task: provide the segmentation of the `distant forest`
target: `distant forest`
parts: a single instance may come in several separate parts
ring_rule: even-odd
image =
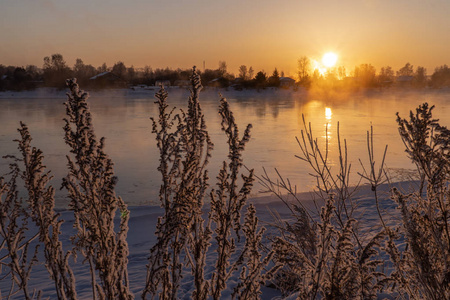
[[[256,72],[251,66],[241,65],[237,75],[228,72],[226,61],[219,61],[217,69],[205,69],[199,71],[203,85],[208,86],[241,89],[253,88],[262,89],[269,87],[291,88],[295,89],[301,87],[309,89],[336,89],[385,88],[393,86],[404,88],[435,88],[450,87],[450,69],[447,65],[437,66],[432,74],[428,76],[426,68],[419,66],[415,68],[409,62],[403,67],[395,71],[390,66],[382,67],[379,72],[370,64],[361,64],[349,72],[342,66],[328,69],[324,74],[312,68],[312,62],[305,56],[298,59],[297,72],[295,78],[285,77],[283,72],[279,72],[276,68],[268,74],[263,70]],[[68,65],[61,54],[55,54],[44,58],[44,63],[42,69],[32,64],[25,67],[0,65],[0,91],[11,90],[28,90],[40,87],[46,87],[65,88],[65,79],[75,77],[83,87],[92,89],[111,88],[128,88],[138,86],[153,86],[161,84],[168,86],[185,86],[189,84],[190,69],[152,68],[148,66],[141,68],[126,65],[120,61],[109,67],[105,63],[101,66],[95,67],[78,58],[72,68]]]

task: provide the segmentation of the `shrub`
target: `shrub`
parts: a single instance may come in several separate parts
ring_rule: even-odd
[[[0,221],[4,240],[1,245],[6,245],[7,254],[2,259],[7,260],[12,280],[10,295],[16,293],[14,286],[16,283],[26,299],[40,297],[40,292],[29,293],[27,285],[33,264],[37,261],[37,246],[31,259],[27,259],[29,243],[38,236],[43,249],[47,270],[55,284],[56,294],[59,299],[76,299],[75,278],[68,259],[81,253],[90,266],[91,282],[94,299],[128,299],[133,298],[128,286],[127,264],[128,246],[126,242],[127,225],[129,216],[126,207],[121,198],[115,196],[114,188],[117,180],[113,172],[113,164],[104,151],[104,138],[97,142],[92,124],[91,116],[87,103],[88,94],[80,90],[75,80],[67,80],[70,91],[66,105],[67,116],[65,129],[65,141],[71,148],[74,159],[67,155],[69,172],[62,185],[68,190],[71,201],[69,205],[75,216],[76,235],[71,238],[74,245],[72,250],[65,252],[59,238],[62,221],[54,209],[54,189],[49,184],[51,178],[50,173],[45,171],[42,151],[31,146],[31,136],[27,126],[22,123],[19,129],[21,138],[18,142],[21,158],[13,158],[15,162],[10,164],[12,170],[10,182],[5,183],[3,177],[1,183],[2,202],[0,207],[1,215]],[[22,180],[29,195],[25,204],[19,197],[16,184],[18,179]],[[35,236],[27,240],[25,236],[30,218],[39,230]],[[117,209],[121,209],[121,214],[119,231],[115,232],[114,219]],[[24,165],[24,172],[19,168],[19,161]]]
[[[358,203],[354,198],[355,189],[348,186],[351,166],[348,162],[346,141],[342,142],[338,131],[338,144],[339,162],[337,175],[332,172],[328,159],[328,139],[324,151],[319,147],[318,140],[314,138],[311,128],[303,119],[304,129],[300,139],[297,139],[302,155],[297,157],[308,163],[314,171],[314,176],[317,181],[317,190],[315,194],[319,196],[315,204],[318,209],[314,217],[314,212],[310,212],[297,197],[296,188],[279,174],[278,180],[274,181],[265,174],[260,178],[263,185],[285,203],[290,210],[293,219],[289,222],[276,218],[275,225],[279,230],[279,235],[272,237],[272,249],[274,261],[282,266],[275,276],[274,283],[286,296],[295,292],[297,299],[377,299],[377,293],[387,279],[386,275],[380,271],[383,265],[380,255],[381,244],[386,235],[385,230],[365,236],[358,232],[358,219],[356,213]],[[376,170],[373,158],[373,135],[368,133],[369,160],[370,168],[361,175],[369,179],[375,193],[377,188],[382,182],[384,177],[381,171],[384,163],[384,157],[379,171]]]
[[[450,299],[450,240],[449,217],[450,131],[432,117],[432,108],[425,103],[416,109],[416,113],[411,112],[409,121],[397,115],[400,135],[406,147],[406,152],[416,165],[421,181],[418,191],[405,195],[396,188],[391,188],[391,199],[396,201],[402,218],[400,223],[387,225],[380,208],[380,202],[385,201],[379,197],[378,188],[388,178],[384,170],[384,155],[378,171],[375,167],[372,132],[368,133],[369,166],[359,175],[371,185],[381,226],[368,236],[361,235],[357,229],[358,220],[355,213],[358,206],[358,200],[353,198],[353,190],[348,187],[348,180],[350,167],[347,163],[346,144],[342,148],[338,130],[339,172],[333,174],[327,160],[328,154],[328,144],[322,152],[305,121],[302,137],[299,141],[302,156],[298,156],[312,167],[317,181],[317,193],[323,205],[315,218],[296,197],[296,188],[280,176],[276,183],[266,175],[260,178],[264,186],[286,203],[292,214],[292,221],[287,223],[278,218],[275,223],[281,234],[272,238],[273,259],[283,266],[275,277],[275,284],[286,294],[295,293],[298,299],[377,299],[383,290],[390,292],[392,296],[404,299]],[[298,202],[289,202],[283,192]]]
[[[403,254],[404,259],[396,271],[403,276],[407,282],[410,295],[414,297],[430,299],[450,299],[450,198],[449,184],[450,166],[450,130],[443,126],[439,125],[438,120],[432,118],[432,111],[434,107],[425,103],[417,108],[415,114],[411,111],[409,120],[401,118],[397,113],[400,135],[406,147],[406,152],[416,165],[422,181],[421,188],[417,192],[406,195],[395,189],[392,192],[392,196],[398,203],[402,216],[403,225],[402,232],[405,236],[408,247]],[[426,192],[422,191],[426,186]]]
[[[256,297],[259,292],[259,282],[263,280],[261,276],[262,266],[269,261],[260,261],[261,256],[257,249],[262,237],[262,231],[258,231],[254,208],[250,205],[245,219],[243,230],[246,240],[243,250],[238,254],[238,258],[233,260],[232,255],[237,252],[236,243],[240,240],[241,230],[241,212],[251,190],[253,182],[253,170],[247,175],[241,175],[241,183],[238,182],[242,163],[242,153],[250,137],[250,124],[241,138],[233,115],[226,100],[221,98],[219,112],[222,118],[222,130],[226,133],[229,150],[228,161],[224,161],[217,178],[217,187],[210,192],[211,203],[206,226],[203,218],[204,200],[209,183],[206,167],[209,161],[213,145],[209,138],[199,100],[199,93],[202,88],[199,76],[194,69],[191,78],[192,89],[188,104],[188,111],[173,115],[173,109],[167,113],[168,106],[166,102],[167,92],[162,88],[156,95],[159,108],[159,120],[153,120],[153,131],[156,135],[157,145],[160,152],[160,164],[158,168],[162,175],[163,183],[160,190],[160,201],[165,213],[158,221],[156,234],[158,238],[157,243],[151,250],[148,267],[146,285],[142,297],[149,295],[163,299],[177,299],[183,269],[189,266],[194,280],[193,299],[207,299],[210,295],[214,299],[220,299],[232,274],[242,266],[243,262],[248,260],[248,268],[241,268],[241,283],[236,286],[234,294],[244,299]],[[207,250],[213,241],[213,236],[217,245],[215,270],[205,278],[206,255],[215,255]],[[186,264],[181,263],[184,257]]]

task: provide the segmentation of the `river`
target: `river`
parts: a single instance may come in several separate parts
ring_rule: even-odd
[[[404,146],[398,135],[395,112],[405,117],[421,103],[426,102],[435,105],[434,116],[441,120],[441,125],[450,125],[450,90],[403,91],[399,90],[374,90],[342,95],[311,95],[304,91],[282,90],[243,91],[207,89],[201,93],[201,102],[209,132],[215,145],[213,157],[209,168],[212,186],[222,160],[226,159],[227,149],[218,114],[219,92],[228,100],[242,133],[248,123],[252,123],[251,139],[244,153],[244,164],[249,168],[254,168],[257,175],[261,175],[264,167],[272,178],[276,179],[274,168],[296,185],[298,191],[308,191],[314,189],[315,181],[309,174],[311,170],[305,163],[294,156],[302,154],[295,138],[300,137],[303,127],[302,114],[310,125],[320,145],[325,151],[325,142],[329,141],[329,163],[337,171],[337,126],[339,122],[341,140],[347,141],[349,161],[352,165],[352,184],[357,184],[359,177],[356,173],[361,171],[359,159],[368,164],[366,132],[373,126],[376,163],[380,164],[385,145],[389,145],[385,164],[394,178],[399,180],[415,168],[404,152]],[[154,205],[158,203],[158,191],[160,183],[160,175],[157,171],[158,155],[150,117],[157,117],[157,108],[154,97],[155,90],[141,89],[125,90],[106,90],[90,92],[89,104],[91,109],[96,136],[106,136],[106,151],[115,162],[115,172],[118,177],[117,193],[130,205]],[[29,126],[33,139],[33,145],[41,149],[45,157],[44,162],[54,176],[53,184],[58,190],[62,178],[67,173],[65,156],[68,152],[68,146],[64,144],[63,136],[65,92],[48,89],[39,89],[35,91],[0,93],[0,155],[17,154],[17,144],[12,141],[18,138],[17,128],[21,120]],[[169,105],[185,109],[189,91],[179,88],[169,88]],[[65,207],[67,201],[63,192],[57,191],[57,207]],[[251,196],[259,196],[264,189],[256,182]],[[0,164],[1,175],[7,172],[8,161],[2,160]]]

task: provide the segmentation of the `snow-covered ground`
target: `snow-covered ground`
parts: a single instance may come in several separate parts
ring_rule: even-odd
[[[131,214],[129,225],[128,241],[130,251],[128,268],[131,288],[136,297],[140,297],[145,281],[147,259],[149,255],[149,250],[157,240],[154,234],[157,218],[163,214],[163,209],[156,206],[135,206],[129,207]],[[361,186],[354,199],[358,207],[355,215],[359,221],[360,234],[369,238],[372,234],[378,231],[380,225],[373,194],[369,186]],[[274,221],[272,213],[276,211],[282,219],[287,221],[292,218],[289,209],[276,197],[272,195],[263,196],[248,200],[255,204],[260,223],[267,228],[266,234],[277,234],[276,230],[269,225]],[[30,287],[43,291],[45,297],[55,298],[52,282],[42,262],[34,267]],[[80,257],[74,269],[76,275],[78,295],[80,299],[90,299],[92,295],[89,272],[87,264],[81,264],[82,258]],[[399,218],[395,203],[389,199],[389,185],[384,185],[379,188],[380,202],[384,219],[390,225],[399,224]],[[61,211],[61,218],[65,220],[62,229],[61,239],[67,249],[70,245],[69,237],[73,232],[72,228],[73,216],[71,211]],[[191,278],[187,272],[182,282],[182,287],[179,293],[180,299],[189,299],[193,287]],[[312,192],[298,194],[298,199],[314,213],[315,207],[313,199],[317,198]],[[268,287],[262,287],[262,299],[281,299],[280,293],[275,289]],[[223,295],[223,299],[227,299],[232,291],[233,285],[237,280],[239,275],[236,271]],[[394,185],[406,192],[415,187],[415,182],[402,182]],[[215,255],[211,253],[208,257],[206,274],[211,271],[214,266]],[[0,288],[4,297],[10,282],[4,279],[0,281]],[[15,299],[21,299],[20,293]]]

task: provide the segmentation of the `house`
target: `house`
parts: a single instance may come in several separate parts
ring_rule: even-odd
[[[399,86],[403,87],[407,86],[411,86],[413,82],[414,77],[412,76],[397,76],[396,81],[396,85]]]
[[[124,88],[127,87],[127,82],[119,76],[114,74],[114,73],[107,71],[98,74],[88,79],[95,87],[103,88],[108,87],[120,88]]]
[[[6,75],[2,75],[0,78],[0,91],[6,90],[11,86],[13,77]]]
[[[174,86],[183,87],[189,87],[190,85],[190,80],[178,80],[174,82]]]
[[[208,86],[219,88],[224,88],[229,86],[229,80],[223,77],[218,77],[220,78],[216,78],[208,82]]]
[[[4,81],[8,80],[12,80],[13,78],[11,76],[7,75],[2,75],[0,78],[0,80],[6,80]]]
[[[392,80],[384,80],[379,83],[381,87],[388,87],[392,86],[393,82]]]
[[[155,86],[159,86],[158,87],[160,86],[169,87],[171,86],[170,80],[156,80],[155,85]]]
[[[280,80],[280,87],[283,88],[287,88],[291,87],[295,85],[295,80],[289,77],[280,77],[279,82]]]

